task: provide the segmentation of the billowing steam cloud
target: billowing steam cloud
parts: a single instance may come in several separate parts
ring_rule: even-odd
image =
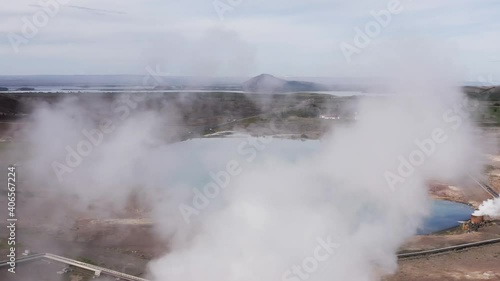
[[[473,214],[475,216],[489,216],[493,218],[500,218],[500,198],[495,198],[497,199],[490,199],[483,202],[479,207]]]
[[[131,194],[140,194],[139,200],[152,211],[156,232],[169,246],[170,252],[150,263],[148,277],[156,281],[234,281],[277,280],[290,281],[375,280],[396,270],[397,260],[395,254],[402,243],[414,234],[428,212],[427,181],[434,180],[461,182],[468,173],[480,172],[484,160],[479,131],[470,120],[467,101],[459,90],[460,80],[450,72],[450,67],[435,50],[424,55],[407,52],[414,49],[424,54],[425,47],[413,44],[402,52],[395,49],[387,50],[382,62],[370,64],[379,71],[384,70],[388,80],[380,82],[389,96],[381,98],[366,98],[361,101],[357,123],[334,128],[332,134],[323,138],[319,150],[294,162],[278,157],[262,149],[259,161],[247,163],[239,174],[231,179],[210,206],[202,210],[187,223],[180,207],[193,203],[193,190],[204,187],[188,179],[199,176],[185,163],[191,163],[191,152],[180,144],[168,144],[169,136],[177,134],[178,114],[167,104],[161,104],[153,110],[143,105],[148,99],[109,102],[105,99],[67,99],[60,103],[40,106],[33,115],[23,149],[27,153],[23,175],[29,182],[47,190],[55,198],[66,198],[72,207],[84,210],[90,207],[101,217],[124,208]],[[229,151],[239,148],[219,145],[196,162],[208,171],[215,171],[228,157]]]
[[[172,252],[151,263],[150,270],[152,280],[218,281],[223,280],[374,280],[397,269],[395,253],[400,245],[415,232],[428,210],[427,181],[431,179],[459,180],[470,167],[464,159],[481,159],[475,144],[474,130],[466,115],[454,111],[453,103],[462,104],[460,93],[454,88],[434,90],[429,85],[410,84],[416,95],[365,102],[361,109],[359,122],[351,127],[337,129],[334,134],[322,141],[322,147],[315,155],[294,163],[270,157],[245,171],[227,187],[216,207],[205,211],[194,225],[186,226],[182,220],[179,225],[169,218],[176,215],[168,212],[170,207],[162,206],[157,210],[164,218],[164,226],[179,230]],[[322,247],[325,243],[331,247]]]
[[[167,144],[157,132],[170,132],[176,123],[176,113],[162,108],[154,110],[120,101],[113,107],[104,101],[84,103],[70,99],[58,104],[42,106],[35,112],[27,138],[29,155],[23,175],[41,188],[48,187],[54,197],[71,194],[72,206],[85,208],[92,206],[101,215],[124,207],[130,194],[139,191],[140,199],[152,210],[156,231],[169,245],[170,252],[150,263],[148,277],[155,281],[172,280],[192,281],[277,280],[291,281],[308,280],[377,280],[383,275],[394,272],[397,266],[395,253],[403,242],[414,234],[428,212],[427,181],[432,180],[461,181],[467,173],[481,171],[482,154],[479,135],[469,117],[466,101],[457,87],[458,82],[446,75],[447,69],[433,63],[433,58],[405,63],[398,56],[397,61],[411,69],[407,72],[397,68],[385,88],[393,95],[382,98],[367,98],[360,103],[358,123],[335,128],[331,135],[324,138],[318,151],[293,162],[274,156],[263,149],[259,161],[248,163],[240,174],[232,179],[208,208],[204,209],[187,224],[179,207],[192,204],[194,188],[203,188],[187,179],[198,176],[186,164],[190,158],[190,151],[178,144]],[[197,161],[208,171],[213,171],[228,159],[231,148],[224,144]],[[114,120],[103,127],[98,121],[105,117]],[[64,172],[62,182],[54,168]],[[84,152],[76,157],[80,145]],[[108,134],[103,128],[113,128]]]

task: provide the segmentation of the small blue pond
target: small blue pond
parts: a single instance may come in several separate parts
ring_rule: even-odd
[[[428,234],[448,229],[459,225],[458,221],[462,221],[470,219],[471,214],[474,210],[473,208],[467,205],[448,201],[438,200],[433,200],[431,214],[425,221],[423,226],[419,229],[418,234]]]
[[[181,160],[174,166],[169,168],[170,173],[164,175],[170,182],[188,184],[194,186],[201,186],[210,181],[209,171],[217,171],[223,169],[229,160],[235,159],[244,164],[249,159],[255,156],[258,160],[263,154],[276,156],[293,162],[318,150],[320,146],[320,142],[311,140],[303,141],[280,139],[275,139],[270,143],[266,143],[266,147],[265,152],[258,152],[258,149],[252,147],[246,139],[236,138],[215,138],[211,139],[195,139],[169,146],[172,151],[172,158]],[[473,211],[472,207],[462,204],[453,202],[438,200],[434,200],[432,204],[432,208],[430,216],[426,219],[418,234],[428,234],[448,229],[459,225],[458,221],[469,219]]]

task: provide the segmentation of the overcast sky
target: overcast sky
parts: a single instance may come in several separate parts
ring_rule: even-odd
[[[472,80],[489,76],[500,82],[500,0],[401,0],[401,12],[393,15],[388,25],[363,48],[348,61],[343,54],[340,47],[343,42],[354,46],[355,28],[364,29],[373,19],[371,12],[386,9],[390,0],[220,0],[219,7],[233,3],[235,7],[225,11],[223,21],[214,7],[214,0],[64,0],[58,11],[51,15],[46,25],[38,27],[31,39],[22,34],[23,18],[32,23],[36,14],[43,20],[41,4],[49,1],[15,0],[2,2],[0,32],[0,75],[49,74],[143,74],[146,66],[159,64],[164,71],[172,75],[248,76],[269,72],[279,76],[328,77],[366,76],[374,73],[358,71],[374,57],[402,41],[426,42],[426,46],[433,46],[454,62],[465,79]],[[19,47],[17,53],[12,42]]]

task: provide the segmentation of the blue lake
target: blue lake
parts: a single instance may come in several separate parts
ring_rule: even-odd
[[[228,138],[216,138],[194,139],[179,143],[170,146],[172,157],[181,160],[174,167],[169,167],[170,173],[166,173],[164,176],[169,178],[169,182],[178,183],[184,183],[193,186],[202,186],[211,181],[209,174],[210,171],[219,171],[224,168],[227,162],[232,159],[244,164],[254,156],[256,162],[267,156],[277,157],[292,162],[294,162],[319,150],[321,145],[320,141],[314,140],[301,140],[275,139],[262,145],[265,149],[260,150],[251,145],[251,140],[255,140],[255,138],[238,137],[230,137]],[[474,208],[463,204],[435,199],[432,203],[432,208],[429,216],[419,230],[418,234],[428,234],[448,229],[459,225],[458,221],[469,220]]]
[[[419,229],[418,234],[428,234],[448,229],[459,225],[458,221],[464,221],[469,219],[474,209],[467,205],[459,203],[447,201],[439,200],[434,200],[432,203],[432,207],[431,214],[425,221],[423,226]]]

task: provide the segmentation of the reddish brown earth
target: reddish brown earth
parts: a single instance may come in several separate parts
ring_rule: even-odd
[[[36,252],[49,252],[72,258],[84,258],[92,260],[102,266],[138,276],[143,275],[150,260],[168,252],[168,248],[158,246],[167,244],[156,236],[148,215],[148,210],[130,206],[125,213],[110,213],[105,218],[90,211],[84,214],[72,210],[73,203],[71,198],[55,199],[48,194],[38,194],[34,191],[23,190],[30,196],[18,196],[19,209],[18,254],[27,249]],[[395,275],[386,279],[387,281],[401,280],[500,280],[500,245],[492,245],[460,252],[417,259],[399,261],[400,267]],[[400,250],[405,252],[436,248],[478,241],[500,237],[500,223],[495,222],[482,229],[477,233],[467,233],[457,230],[437,235],[416,236],[409,240]],[[489,197],[485,192],[469,183],[455,186],[432,182],[429,186],[430,197],[468,203],[476,206]],[[500,191],[500,168],[490,170],[489,182],[495,190]],[[6,247],[0,246],[0,255],[4,257],[7,253]],[[0,237],[6,237],[7,233],[5,228],[0,228]],[[0,205],[6,205],[6,196],[0,196]],[[0,239],[0,245],[6,244],[4,240]]]

